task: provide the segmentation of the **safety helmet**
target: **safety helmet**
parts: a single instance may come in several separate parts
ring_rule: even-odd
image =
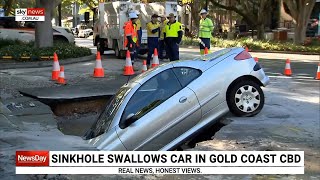
[[[140,12],[137,10],[136,10],[133,12],[137,14],[135,15],[140,15]]]
[[[203,8],[200,12],[200,14],[207,14],[207,11],[204,9]]]
[[[129,14],[129,18],[132,19],[138,18],[137,14],[132,12],[130,13]]]

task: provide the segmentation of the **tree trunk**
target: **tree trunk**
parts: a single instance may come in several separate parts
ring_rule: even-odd
[[[257,25],[257,39],[262,40],[266,39],[265,38],[264,33],[265,35],[265,28],[264,24],[259,24],[261,25]]]
[[[198,31],[200,18],[199,14],[200,4],[200,0],[194,0],[192,4],[191,3],[191,8],[192,18],[193,24],[197,31]],[[192,28],[190,31],[192,32]]]
[[[290,11],[293,18],[296,22],[295,33],[295,38],[294,43],[297,44],[301,44],[303,43],[306,36],[306,28],[312,11],[315,4],[315,0],[299,0],[298,2],[295,0],[283,0],[287,5]]]
[[[45,8],[45,21],[36,23],[35,34],[35,46],[38,48],[48,47],[52,47],[53,45],[53,32],[51,20],[52,20],[52,11],[56,6],[56,5],[55,1],[40,0],[36,0],[36,6],[39,7]]]

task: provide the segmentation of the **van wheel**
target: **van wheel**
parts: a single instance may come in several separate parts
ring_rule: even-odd
[[[102,56],[104,53],[104,45],[105,47],[103,39],[98,39],[97,42],[97,51],[99,51]]]
[[[244,116],[248,117],[253,116],[259,113],[263,107],[264,105],[264,94],[260,86],[256,83],[252,81],[241,81],[232,87],[227,96],[227,101],[230,111],[237,116]]]

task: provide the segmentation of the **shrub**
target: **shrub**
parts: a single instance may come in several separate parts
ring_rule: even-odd
[[[55,43],[53,47],[43,48],[35,48],[34,46],[34,42],[25,43],[18,41],[6,41],[9,42],[5,46],[0,48],[0,56],[11,56],[15,59],[19,60],[21,56],[22,57],[31,57],[32,60],[39,60],[41,56],[52,56],[55,51],[58,55],[59,59],[74,58],[86,56],[91,55],[91,50],[88,48],[83,47],[79,47],[73,44],[63,43]],[[0,40],[0,44],[3,44],[4,40]],[[16,42],[15,44],[12,42]]]
[[[319,53],[320,51],[319,41],[315,40],[309,45],[308,46],[298,45],[288,42],[280,42],[268,41],[254,40],[251,38],[242,38],[235,40],[227,40],[220,38],[213,37],[212,36],[211,41],[212,46],[217,47],[227,48],[230,47],[247,47],[252,50],[260,50],[279,51],[283,51],[302,52],[306,52]],[[195,39],[187,38],[183,38],[183,45],[197,45],[200,43]]]

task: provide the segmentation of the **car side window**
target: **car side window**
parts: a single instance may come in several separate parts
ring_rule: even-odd
[[[150,111],[152,110],[172,96],[180,90],[182,89],[181,85],[171,69],[169,69],[160,73],[153,77],[142,85],[135,93],[131,98],[128,103],[125,109],[121,119],[122,123],[130,114],[133,114],[139,119]]]
[[[201,75],[201,71],[199,70],[187,67],[175,67],[177,68],[173,68],[173,70],[175,74],[178,78],[180,82],[183,87],[187,86],[188,84]]]

